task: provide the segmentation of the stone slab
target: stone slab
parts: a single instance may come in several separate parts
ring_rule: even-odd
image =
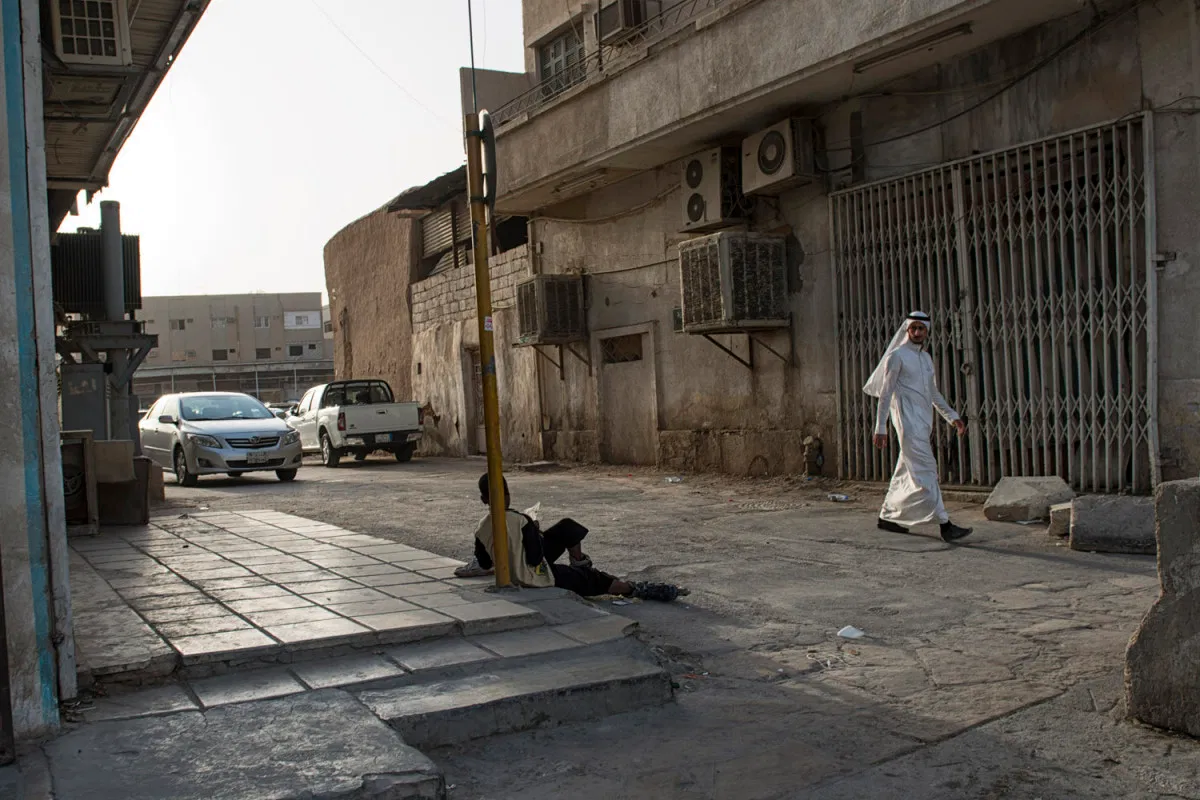
[[[385,651],[387,655],[410,671],[428,670],[491,659],[497,657],[492,653],[488,652],[461,638],[452,637],[434,641],[391,648]]]
[[[639,622],[617,614],[606,614],[603,616],[556,626],[552,630],[586,645],[624,638],[637,629]]]
[[[305,691],[306,687],[286,671],[281,669],[273,669],[235,673],[191,682],[191,687],[204,708],[210,708],[237,703],[274,698]]]
[[[1154,554],[1156,549],[1154,514],[1154,499],[1147,497],[1104,495],[1088,495],[1076,499],[1072,505],[1070,532],[1070,547],[1074,550],[1094,552],[1137,554]]]
[[[172,684],[165,686],[109,696],[96,701],[92,709],[86,712],[85,719],[89,722],[137,718],[141,717],[197,710],[197,704],[181,686]]]
[[[403,675],[406,670],[382,656],[373,654],[364,654],[341,657],[319,661],[301,662],[293,665],[291,670],[304,684],[313,689],[320,689],[357,684]]]
[[[1048,519],[1050,506],[1072,500],[1075,496],[1074,491],[1060,477],[1009,477],[1001,479],[984,505],[985,516],[992,521],[1017,522]]]
[[[357,693],[360,699],[382,719],[400,732],[406,742],[422,748],[455,744],[500,733],[532,729],[553,721],[557,723],[582,721],[666,702],[673,697],[669,676],[656,664],[624,654],[590,652],[571,658],[559,658],[509,669],[496,668],[503,661],[486,664],[490,669],[458,679]]]
[[[537,611],[503,600],[497,600],[486,602],[451,606],[442,608],[438,611],[461,622],[463,633],[469,635],[512,630],[525,627],[534,627],[543,624],[543,619]]]
[[[322,798],[444,800],[445,783],[437,767],[343,691],[325,689],[279,699],[135,720],[106,722],[81,727],[46,745],[57,800],[214,800],[280,800]]]
[[[1050,513],[1048,533],[1051,537],[1062,538],[1067,538],[1070,534],[1071,519],[1073,502],[1053,504],[1050,508]]]
[[[1160,484],[1155,494],[1155,521],[1158,546],[1158,565],[1162,594],[1153,605],[1130,642],[1126,652],[1125,685],[1127,706],[1130,717],[1150,725],[1200,738],[1200,619],[1200,479]]]
[[[579,646],[578,642],[548,628],[532,628],[534,629],[511,631],[474,637],[471,642],[504,658],[515,658],[566,649]]]

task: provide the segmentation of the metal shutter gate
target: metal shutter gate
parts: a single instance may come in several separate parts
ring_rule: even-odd
[[[941,391],[970,422],[969,435],[960,441],[938,423],[935,444],[943,482],[989,486],[1006,476],[1060,475],[1081,492],[1146,492],[1158,480],[1156,300],[1151,117],[1140,116],[833,194],[830,199],[838,322],[838,397],[841,476],[849,479],[887,480],[896,462],[895,443],[883,454],[871,446],[875,401],[860,390],[903,317],[912,309],[928,310],[933,318],[932,354]]]

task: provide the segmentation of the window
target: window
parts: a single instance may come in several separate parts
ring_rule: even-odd
[[[270,329],[270,316],[255,316],[254,321],[254,327],[257,329]]]
[[[293,317],[294,323],[296,327],[307,327],[309,324],[309,316],[297,314]]]
[[[169,329],[175,331],[182,331],[186,330],[186,323],[184,319],[171,319],[169,322]]]
[[[256,348],[256,360],[266,360],[271,358],[271,351],[269,347],[267,348]]]
[[[229,351],[225,349],[212,350],[212,361],[228,361]]]
[[[323,329],[325,333],[333,333],[333,324],[331,320],[324,322]]]
[[[171,356],[171,360],[174,362],[181,362],[186,360],[186,351],[172,351]]]
[[[317,345],[315,344],[308,344],[308,350],[313,351],[317,350]]]
[[[52,4],[56,51],[58,56],[67,63],[125,65],[131,63],[128,24],[124,0],[58,0]]]
[[[322,317],[320,309],[310,311],[285,311],[283,315],[283,323],[285,330],[320,330],[322,327]]]
[[[604,364],[615,364],[641,361],[643,357],[642,346],[642,334],[634,334],[605,339],[601,341],[602,360]]]
[[[302,356],[304,351],[303,345],[289,345],[288,351],[289,357],[295,357]]]
[[[586,75],[583,44],[577,29],[573,28],[542,45],[538,49],[540,76],[543,86],[543,94],[548,97],[554,96],[583,81]]]
[[[244,419],[261,420],[273,418],[273,413],[257,400],[246,395],[188,395],[182,398],[182,418],[191,421],[238,420]]]
[[[223,329],[231,325],[236,325],[237,321],[235,317],[220,316],[222,317],[213,317],[211,321],[213,329]]]
[[[197,356],[196,351],[192,350],[187,350],[185,353],[187,360],[194,360]]]

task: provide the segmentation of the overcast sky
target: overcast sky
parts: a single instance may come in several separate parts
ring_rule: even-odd
[[[63,230],[99,225],[99,199],[120,201],[124,232],[141,234],[143,294],[151,295],[325,290],[321,249],[334,233],[410,186],[421,184],[463,163],[458,70],[469,63],[466,0],[214,0],[115,162],[109,186],[87,207],[64,223]],[[520,0],[474,0],[477,65],[512,71],[523,70]]]

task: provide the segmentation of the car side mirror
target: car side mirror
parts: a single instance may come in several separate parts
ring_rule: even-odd
[[[177,420],[173,416],[167,415],[163,415],[158,417],[158,423],[166,425],[177,425]]]
[[[279,419],[285,419],[288,415],[289,412],[284,410],[275,410],[275,416]]]

